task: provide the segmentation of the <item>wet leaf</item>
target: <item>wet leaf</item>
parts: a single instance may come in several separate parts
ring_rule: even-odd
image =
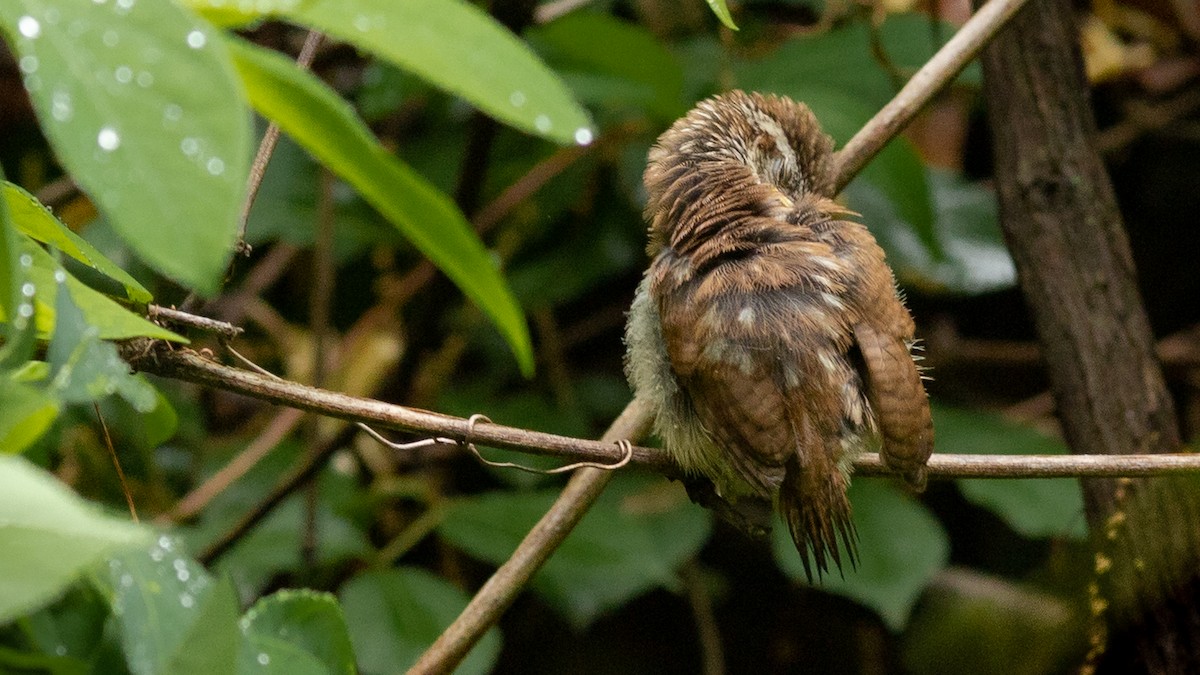
[[[310,26],[416,74],[440,88],[465,99],[497,119],[522,130],[560,142],[587,144],[595,136],[587,114],[571,97],[563,83],[533,54],[529,47],[476,6],[462,0],[422,0],[418,2],[396,2],[392,0],[269,0],[252,5],[257,17],[275,17]],[[191,7],[223,10],[225,3],[220,0],[188,0]]]
[[[259,600],[245,614],[240,623],[245,639],[239,662],[239,673],[278,673],[282,675],[297,675],[310,672],[316,675],[341,673],[351,675],[356,672],[354,655],[342,610],[334,595],[303,589],[293,590],[285,589]]]
[[[179,542],[162,534],[148,548],[129,552],[109,560],[96,582],[109,598],[128,666],[135,675],[232,673],[235,667],[240,635],[237,624],[238,610],[236,598],[228,582],[216,582],[201,566],[181,551]]]
[[[233,249],[249,163],[250,118],[224,47],[211,27],[170,2],[55,2],[51,0],[5,0],[0,3],[0,19],[19,58],[25,84],[45,132],[63,164],[136,253],[158,270],[203,294],[216,292]]]
[[[18,186],[5,182],[0,185],[4,198],[17,230],[40,242],[47,244],[120,284],[125,292],[126,299],[133,303],[146,305],[152,298],[151,293],[125,271],[109,260],[89,243],[67,227],[33,196]]]

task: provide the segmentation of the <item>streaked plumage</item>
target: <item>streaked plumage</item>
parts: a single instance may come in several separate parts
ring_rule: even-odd
[[[829,168],[832,145],[807,107],[787,99],[735,91],[704,101],[662,135],[650,153],[645,176],[651,262],[631,309],[627,333],[627,372],[637,395],[649,401],[656,411],[655,430],[684,470],[708,477],[724,499],[753,496],[776,500],[811,579],[810,554],[819,575],[841,561],[838,541],[854,563],[856,542],[846,493],[851,459],[862,450],[880,446],[886,462],[920,488],[933,437],[927,397],[910,353],[914,327],[874,237],[831,199]]]

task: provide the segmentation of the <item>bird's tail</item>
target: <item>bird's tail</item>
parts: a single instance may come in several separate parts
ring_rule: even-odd
[[[808,581],[812,583],[814,562],[818,579],[829,570],[830,560],[834,563],[841,575],[843,551],[851,567],[857,567],[857,536],[851,516],[851,507],[847,493],[849,478],[827,457],[818,457],[802,466],[798,455],[788,461],[779,497],[779,508],[800,556]]]

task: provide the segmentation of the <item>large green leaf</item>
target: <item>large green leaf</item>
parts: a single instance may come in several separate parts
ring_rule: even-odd
[[[87,567],[107,554],[121,548],[141,544],[150,538],[149,531],[120,519],[102,514],[70,491],[54,477],[19,457],[0,454],[0,548],[4,553],[0,557],[0,625],[58,596]]]
[[[211,27],[169,2],[57,2],[53,0],[0,0],[0,20],[8,31],[42,127],[70,174],[89,194],[135,252],[160,271],[207,295],[216,292],[233,249],[249,163],[251,121],[224,48]]]
[[[282,56],[236,39],[227,41],[254,106],[343,179],[352,185],[489,315],[508,341],[526,375],[533,371],[533,359],[527,327],[519,307],[489,254],[452,202],[383,148],[347,104],[325,85]]]
[[[126,299],[133,303],[146,304],[152,299],[151,293],[125,271],[109,260],[94,247],[63,224],[35,197],[16,185],[5,182],[0,184],[5,202],[12,217],[17,230],[40,242],[50,245],[85,265],[119,283],[125,291]]]
[[[654,587],[677,587],[677,567],[696,554],[710,534],[709,514],[688,502],[679,486],[654,479],[624,476],[617,478],[534,578],[533,588],[577,626],[584,626],[603,612],[619,606]],[[495,564],[503,563],[558,495],[554,490],[530,492],[495,492],[467,499],[455,504],[439,528],[440,533],[466,552]]]
[[[402,568],[362,573],[344,584],[339,594],[359,664],[364,675],[404,672],[423,653],[466,606],[468,599],[464,593],[444,580],[424,570],[415,568]],[[490,672],[500,649],[500,634],[493,627],[484,635],[455,672],[461,675],[481,674]]]
[[[853,519],[858,535],[859,563],[857,569],[844,569],[844,577],[834,574],[826,575],[821,584],[825,590],[852,598],[875,610],[892,629],[898,630],[904,627],[919,596],[936,573],[947,565],[949,557],[949,540],[939,522],[924,506],[888,483],[880,480],[859,479],[852,482],[850,493],[853,506]],[[794,578],[804,579],[804,571],[786,526],[780,522],[772,529],[774,550],[782,568]]]
[[[1031,538],[1052,537],[1082,538],[1086,536],[1083,499],[1079,481],[1071,478],[1049,479],[961,479],[957,481],[960,489],[967,499],[994,512],[1018,533]],[[996,415],[983,412],[934,406],[937,451],[943,453],[998,454],[1066,454],[1066,447],[1062,441],[1025,426],[1012,423]]]
[[[268,0],[251,5],[255,16],[272,16],[311,26],[414,73],[442,89],[462,97],[490,115],[519,129],[558,141],[587,144],[595,136],[586,112],[574,102],[563,83],[536,57],[524,43],[473,4],[460,0]],[[219,0],[187,0],[192,7],[225,12],[229,3]]]
[[[178,542],[163,534],[147,548],[126,553],[109,561],[103,576],[96,580],[109,598],[129,668],[135,675],[173,674],[185,675],[234,672],[239,649],[238,610],[236,598],[228,582],[216,582],[198,563],[182,554]]]
[[[240,623],[245,639],[239,662],[239,673],[294,675],[309,673],[316,675],[355,674],[355,659],[343,613],[334,596],[306,589],[292,590],[285,589],[259,600],[245,614]]]

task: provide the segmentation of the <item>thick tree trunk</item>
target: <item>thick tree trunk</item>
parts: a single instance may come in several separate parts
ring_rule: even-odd
[[[1153,351],[1153,339],[1137,288],[1130,250],[1109,178],[1094,145],[1094,126],[1077,43],[1077,31],[1069,0],[1035,0],[985,52],[983,60],[990,120],[995,136],[996,172],[1003,226],[1041,340],[1064,434],[1074,452],[1111,454],[1178,451],[1180,445],[1174,409]],[[1200,569],[1195,565],[1200,528],[1195,485],[1185,481],[1134,482],[1093,479],[1083,481],[1088,520],[1097,543],[1094,593],[1089,604],[1095,620],[1092,662],[1107,672],[1200,672]]]

